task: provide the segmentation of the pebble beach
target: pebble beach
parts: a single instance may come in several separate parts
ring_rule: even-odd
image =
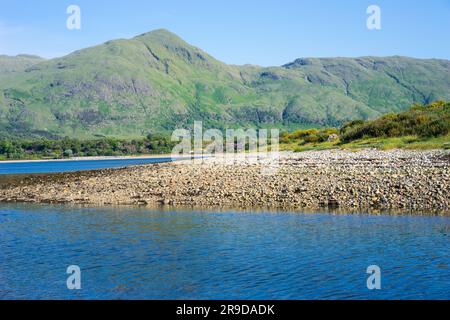
[[[172,206],[246,208],[266,208],[292,210],[336,209],[350,211],[393,210],[449,213],[450,176],[450,152],[445,150],[427,151],[415,151],[401,150],[383,151],[368,149],[355,152],[340,150],[314,151],[298,153],[280,152],[276,167],[271,171],[264,170],[267,165],[263,162],[249,163],[245,161],[224,162],[212,157],[198,161],[184,161],[146,165],[117,169],[107,169],[79,172],[16,177],[0,184],[0,202],[68,203],[73,204],[104,205]]]

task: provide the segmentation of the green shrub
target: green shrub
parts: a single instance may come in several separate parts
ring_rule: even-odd
[[[350,122],[344,125],[341,130],[341,140],[345,143],[364,138],[389,137],[397,137],[413,135],[423,137],[435,137],[448,135],[450,126],[450,102],[436,101],[426,106],[414,105],[407,111],[396,114],[389,114],[375,120],[367,121],[363,121],[359,120]]]
[[[73,151],[70,149],[68,149],[64,151],[64,157],[73,157]]]
[[[304,139],[305,142],[308,143],[315,143],[320,142],[320,137],[316,134],[313,134],[306,136]]]

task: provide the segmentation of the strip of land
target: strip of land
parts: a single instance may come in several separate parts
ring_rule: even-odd
[[[0,184],[0,202],[67,203],[97,205],[170,205],[199,207],[264,208],[295,210],[334,208],[351,211],[392,210],[415,211],[448,214],[450,201],[450,152],[446,150],[422,151],[397,150],[383,151],[367,149],[355,152],[340,150],[312,151],[299,153],[281,152],[278,166],[268,166],[265,162],[252,163],[238,159],[234,163],[219,161],[213,157],[194,162],[186,161],[138,166],[126,168],[31,176],[20,176]]]
[[[85,156],[87,157],[75,157],[63,159],[48,159],[26,160],[0,160],[0,164],[17,163],[26,163],[47,162],[65,162],[69,161],[104,160],[129,160],[138,159],[136,160],[143,159],[157,159],[170,158],[173,156],[170,154],[164,154],[156,155],[151,154],[147,155],[123,156],[95,156],[91,157]],[[176,159],[190,158],[192,156],[180,156],[182,155],[176,157]]]

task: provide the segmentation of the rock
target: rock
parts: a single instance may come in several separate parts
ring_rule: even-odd
[[[84,204],[123,204],[146,205],[158,204],[165,205],[182,204],[196,206],[241,207],[249,208],[266,207],[285,209],[331,207],[338,207],[343,210],[366,210],[370,208],[391,209],[406,208],[430,212],[430,208],[448,213],[450,192],[449,157],[450,151],[411,151],[403,150],[381,151],[368,149],[356,152],[349,152],[340,150],[312,151],[301,153],[281,153],[278,166],[270,175],[264,172],[264,163],[244,164],[237,161],[232,165],[210,159],[198,164],[186,162],[139,166],[116,170],[112,169],[106,170],[31,177],[10,183],[0,189],[0,201],[70,202]]]
[[[329,199],[328,202],[328,207],[331,208],[338,208],[339,206],[339,202],[335,199]]]

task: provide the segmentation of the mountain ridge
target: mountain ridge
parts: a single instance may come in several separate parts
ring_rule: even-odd
[[[264,67],[252,65],[228,65],[216,59],[201,49],[191,45],[165,28],[139,35],[133,38],[112,40],[96,46],[78,50],[66,56],[37,62],[0,75],[0,132],[13,136],[73,136],[77,137],[108,136],[128,137],[145,135],[150,132],[169,132],[175,128],[191,126],[194,120],[203,120],[205,126],[221,129],[232,126],[296,128],[308,126],[338,125],[346,121],[359,118],[368,119],[390,112],[403,110],[414,103],[426,103],[439,99],[450,100],[450,61],[443,59],[420,59],[396,56],[387,57],[331,58],[299,58],[280,67]],[[2,66],[0,55],[0,71]]]

